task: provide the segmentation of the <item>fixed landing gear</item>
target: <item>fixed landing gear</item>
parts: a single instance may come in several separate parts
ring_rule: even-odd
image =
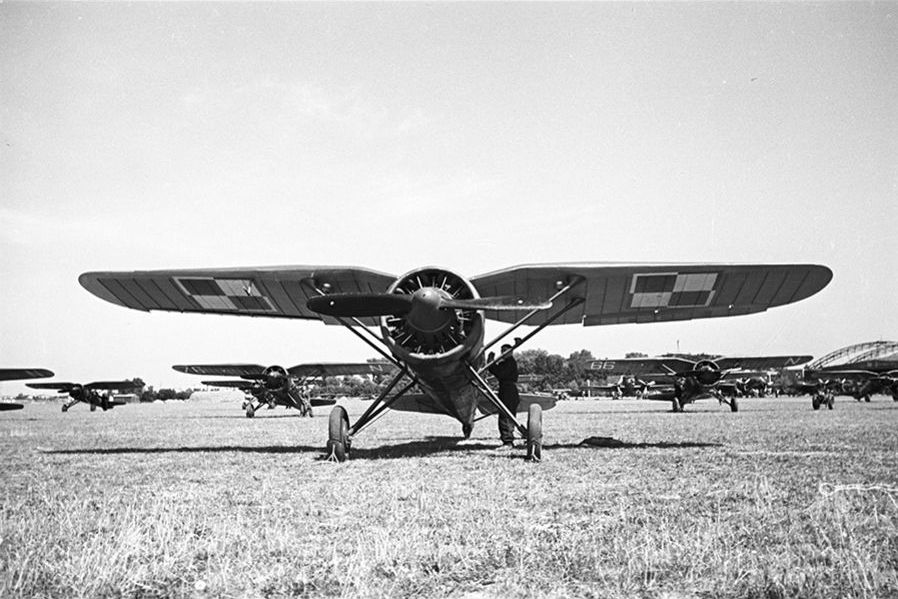
[[[536,404],[531,404],[528,411],[527,434],[526,442],[527,452],[526,461],[537,462],[541,462],[542,434],[542,409],[540,405]]]
[[[350,447],[348,415],[343,407],[338,405],[333,408],[329,417],[329,434],[326,451],[327,451],[327,459],[331,461],[344,462],[348,457]]]
[[[255,409],[252,403],[248,403],[245,408],[245,413],[247,418],[253,418],[255,414]]]
[[[828,393],[824,395],[814,395],[812,398],[812,406],[814,410],[819,410],[822,405],[826,405],[826,407],[831,411],[834,407],[834,395]]]

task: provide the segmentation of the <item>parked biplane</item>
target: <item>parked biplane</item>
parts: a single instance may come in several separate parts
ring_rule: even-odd
[[[671,402],[673,412],[682,412],[685,405],[701,399],[715,398],[729,406],[732,412],[738,412],[737,393],[722,393],[717,387],[725,377],[744,370],[762,370],[800,365],[811,360],[813,356],[772,356],[768,357],[723,357],[694,361],[677,357],[631,358],[595,360],[589,368],[604,375],[617,374],[628,376],[665,376],[670,383],[667,389],[643,394],[644,399]]]
[[[133,381],[97,381],[86,384],[63,382],[31,383],[26,384],[29,388],[53,390],[67,394],[72,400],[62,406],[62,412],[67,412],[71,407],[80,402],[88,404],[92,412],[99,408],[106,411],[117,406],[125,405],[125,401],[115,400],[112,396],[112,391],[126,391],[136,389]]]
[[[53,372],[45,369],[29,368],[19,369],[21,368],[4,368],[0,370],[0,381],[6,381],[25,380],[50,377],[54,376]],[[23,404],[10,402],[0,402],[0,411],[7,411],[23,409]]]
[[[342,461],[347,457],[352,440],[380,414],[406,397],[406,405],[426,406],[459,420],[464,437],[469,437],[482,404],[515,419],[483,377],[490,365],[506,356],[549,325],[578,324],[586,326],[660,322],[751,314],[804,299],[822,290],[832,278],[832,271],[820,265],[759,265],[572,263],[517,266],[468,278],[441,267],[422,267],[399,276],[357,267],[309,266],[84,273],[78,280],[91,293],[114,304],[135,309],[307,319],[342,325],[394,364],[398,370],[372,405],[351,425],[345,410],[337,405],[331,411],[327,452],[331,458]],[[542,446],[542,416],[540,403],[529,404],[527,427],[515,420],[516,428],[526,440],[528,459],[539,460]],[[485,352],[523,324],[536,328],[490,361]],[[485,343],[485,319],[509,323],[508,328]],[[422,391],[410,400],[408,395],[415,386]]]
[[[363,375],[388,375],[394,370],[393,365],[387,362],[367,362],[363,363],[320,363],[300,364],[287,369],[280,366],[264,366],[251,364],[174,365],[172,369],[183,373],[208,376],[236,376],[241,378],[203,381],[205,385],[236,388],[245,392],[246,398],[243,406],[247,417],[252,418],[258,409],[266,405],[270,407],[277,405],[297,409],[302,416],[312,416],[312,407],[334,405],[336,400],[311,396],[310,389],[312,381],[332,376]]]

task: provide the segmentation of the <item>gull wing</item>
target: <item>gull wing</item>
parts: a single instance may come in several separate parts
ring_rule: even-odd
[[[306,302],[317,295],[316,289],[325,289],[330,293],[383,293],[395,279],[393,275],[358,267],[332,266],[287,266],[281,267],[162,270],[126,272],[87,272],[78,277],[80,284],[92,294],[114,304],[143,311],[171,311],[322,320],[328,324],[337,324],[336,320],[311,311],[306,306]],[[366,324],[377,324],[376,318],[360,319]]]
[[[388,362],[384,361],[377,362],[355,363],[307,363],[294,366],[288,369],[288,373],[293,376],[300,377],[318,377],[322,378],[330,376],[364,375],[387,374],[395,370],[394,366]]]
[[[236,380],[224,379],[222,380],[205,380],[200,382],[204,385],[216,387],[221,387],[234,388],[243,390],[251,388],[255,383],[253,381],[245,380]]]
[[[797,366],[811,361],[813,357],[808,355],[792,355],[790,356],[743,357],[725,357],[713,358],[713,361],[723,370],[737,369],[744,370],[766,370]]]
[[[672,357],[657,357],[655,358],[631,358],[598,360],[591,363],[590,370],[596,371],[597,375],[660,375],[671,375],[675,373],[688,371],[693,368],[694,362],[682,358]]]
[[[545,299],[550,297],[566,284],[580,282],[568,294],[555,301],[557,308],[574,296],[585,301],[569,311],[552,324],[582,324],[586,326],[670,321],[729,316],[761,312],[773,307],[800,301],[822,290],[831,281],[832,273],[826,266],[802,264],[754,265],[661,263],[657,264],[573,263],[524,265],[476,276],[471,279],[481,296],[509,296]],[[485,311],[488,318],[514,323],[521,315],[515,312]],[[534,325],[545,323],[555,310],[546,310],[535,315],[528,323]]]
[[[137,386],[131,381],[95,381],[83,386],[88,389],[113,390],[137,389]]]
[[[34,368],[23,368],[19,369],[15,368],[4,368],[0,370],[0,381],[22,380],[51,377],[55,374],[49,370]]]
[[[75,383],[67,382],[49,382],[45,383],[26,383],[26,387],[37,389],[47,389],[56,390],[62,392],[67,392],[73,389],[76,385]]]
[[[264,371],[266,367],[256,364],[210,364],[208,365],[175,365],[171,367],[175,370],[187,374],[211,376],[248,376],[259,375]]]

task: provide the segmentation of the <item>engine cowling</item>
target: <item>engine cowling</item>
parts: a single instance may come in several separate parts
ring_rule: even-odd
[[[445,269],[434,267],[427,267],[414,270],[398,278],[388,289],[388,293],[409,296],[411,304],[407,313],[400,315],[391,315],[380,317],[383,337],[391,352],[403,361],[411,364],[425,362],[436,363],[441,361],[457,359],[479,346],[483,342],[484,329],[482,312],[475,310],[439,307],[444,300],[455,299],[476,299],[480,297],[475,287],[464,277]]]
[[[701,360],[696,362],[693,369],[696,379],[703,385],[711,385],[717,383],[721,377],[720,367],[713,360]]]
[[[266,368],[263,372],[263,379],[265,387],[270,390],[277,390],[283,388],[287,383],[289,379],[289,376],[286,370],[280,366],[274,365]]]

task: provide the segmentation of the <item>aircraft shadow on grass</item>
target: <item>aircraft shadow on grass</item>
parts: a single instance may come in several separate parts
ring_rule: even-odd
[[[85,449],[49,450],[44,453],[59,455],[112,455],[133,454],[144,455],[178,453],[218,453],[233,452],[271,454],[301,454],[312,453],[323,454],[324,450],[321,446],[292,445],[294,446],[210,446],[188,447],[152,447],[148,448],[120,447]],[[451,451],[488,451],[497,449],[495,443],[487,442],[463,442],[457,437],[430,437],[425,439],[413,441],[402,444],[368,448],[352,448],[352,460],[369,460],[423,457]],[[721,443],[703,442],[672,442],[632,443],[620,441],[609,437],[590,437],[578,443],[558,444],[550,444],[543,447],[548,450],[559,449],[680,449],[721,447]],[[501,457],[520,458],[519,451],[497,454]]]

